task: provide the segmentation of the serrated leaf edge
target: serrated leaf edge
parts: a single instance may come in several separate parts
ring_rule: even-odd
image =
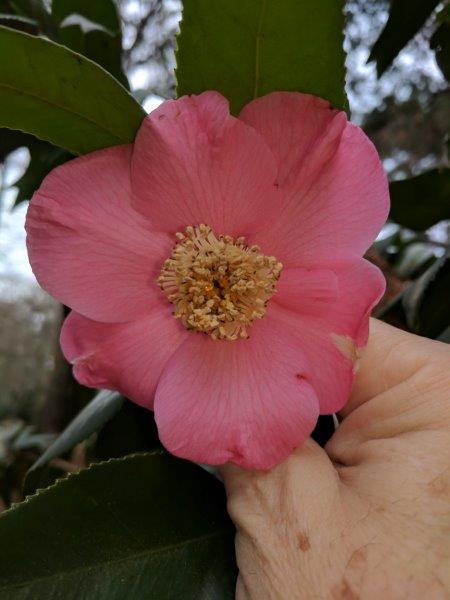
[[[61,477],[55,480],[49,487],[39,488],[32,494],[27,495],[21,502],[14,503],[5,511],[0,516],[0,520],[11,512],[16,510],[33,501],[37,496],[41,496],[53,489],[63,484],[71,478],[79,476],[83,473],[90,471],[95,471],[96,468],[101,468],[105,465],[113,463],[119,463],[140,456],[158,456],[169,455],[163,450],[158,449],[150,452],[138,452],[117,458],[111,458],[105,461],[91,463],[87,466],[76,471],[72,471]]]

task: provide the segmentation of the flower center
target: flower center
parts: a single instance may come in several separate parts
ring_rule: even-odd
[[[162,290],[175,306],[174,316],[181,319],[186,328],[208,333],[213,339],[235,340],[248,337],[247,328],[253,320],[262,318],[266,311],[267,302],[276,290],[276,284],[283,266],[275,257],[262,254],[258,246],[246,246],[244,237],[235,238],[223,235],[217,237],[208,225],[188,226],[184,233],[176,233],[177,243],[170,257],[163,264],[158,282]]]

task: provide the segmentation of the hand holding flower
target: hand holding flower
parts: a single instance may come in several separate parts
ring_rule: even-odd
[[[364,353],[351,398],[343,413],[343,420],[324,450],[310,439],[283,463],[268,473],[245,471],[233,466],[222,468],[229,497],[228,508],[237,527],[236,548],[240,575],[237,588],[237,598],[296,600],[318,598],[347,599],[445,599],[450,586],[448,533],[450,524],[450,376],[448,370],[450,351],[447,345],[414,336],[372,319],[369,343]]]

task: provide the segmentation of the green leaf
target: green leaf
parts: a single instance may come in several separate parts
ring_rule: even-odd
[[[416,242],[413,240],[404,247],[400,253],[395,265],[395,274],[403,280],[411,279],[415,279],[420,275],[434,263],[436,258],[433,248],[429,243]]]
[[[30,153],[30,162],[25,172],[14,185],[19,190],[14,204],[16,205],[25,200],[29,200],[34,192],[40,185],[45,176],[54,168],[72,158],[72,155],[66,151],[41,140],[34,139],[28,146]]]
[[[112,76],[91,61],[55,43],[0,26],[0,56],[14,56],[14,60],[0,60],[0,126],[21,130],[66,149],[74,154],[82,154],[101,148],[133,141],[145,113],[138,103]]]
[[[98,433],[95,445],[95,455],[101,460],[105,460],[111,458],[116,458],[137,452],[153,450],[162,447],[159,438],[153,412],[138,405],[126,399],[118,412],[105,424]]]
[[[256,97],[278,90],[298,91],[323,97],[339,108],[345,108],[347,104],[344,89],[345,73],[343,43],[343,2],[335,0],[185,0],[183,4],[183,18],[178,39],[177,66],[178,95],[198,93],[208,89],[217,90],[230,100],[232,112],[237,114],[243,106]]]
[[[37,34],[39,31],[39,24],[35,20],[19,15],[8,14],[0,13],[0,25],[26,32],[32,34]]]
[[[35,21],[39,24],[40,30],[54,40],[56,31],[52,18],[45,5],[43,0],[9,0],[9,3],[18,15],[22,15]]]
[[[234,598],[236,571],[234,560],[233,527],[227,516],[223,486],[201,468],[163,453],[153,453],[128,457],[94,465],[53,485],[0,516],[0,537],[3,549],[0,579],[0,597],[10,600],[62,598],[69,600],[133,600],[151,599],[218,600]]]
[[[376,61],[378,76],[381,76],[389,67],[398,54],[423,26],[441,0],[392,0],[389,17],[387,22],[379,37],[373,47],[370,55],[368,61]]]
[[[427,337],[436,338],[450,325],[450,313],[448,307],[448,300],[450,296],[450,256],[444,256],[438,260],[416,281],[403,293],[403,303],[408,325],[412,331]]]
[[[431,170],[413,178],[390,183],[391,207],[390,217],[399,224],[417,231],[425,230],[442,220],[450,219],[450,168]]]
[[[407,327],[404,309],[402,301],[403,293],[399,293],[396,297],[380,308],[375,309],[373,316],[376,318],[405,330]]]
[[[438,21],[440,23],[430,40],[430,48],[434,50],[437,63],[447,81],[450,81],[450,5],[446,5],[438,14]]]
[[[439,335],[437,339],[442,342],[449,344],[450,344],[450,326],[449,326]]]
[[[116,6],[113,0],[102,0],[102,2],[92,2],[92,0],[53,0],[52,7],[52,15],[58,26],[58,41],[75,51],[86,56],[102,66],[121,82],[124,86],[128,88],[128,81],[122,70],[122,39],[120,22]]]
[[[75,418],[57,438],[54,442],[39,458],[28,471],[24,483],[24,494],[30,494],[36,489],[48,483],[48,468],[51,460],[64,454],[72,449],[79,443],[85,440],[104,426],[122,406],[124,399],[119,393],[108,391],[101,391],[94,398]]]
[[[116,5],[112,0],[103,0],[100,2],[94,2],[91,0],[52,0],[52,14],[53,18],[58,25],[67,17],[74,14],[81,15],[90,21],[99,24],[114,34],[120,35],[121,31],[120,21]]]

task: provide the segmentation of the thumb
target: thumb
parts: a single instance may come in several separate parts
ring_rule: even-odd
[[[362,354],[355,381],[349,401],[341,412],[342,416],[346,416],[365,403],[391,389],[396,388],[416,375],[430,365],[438,369],[442,368],[447,372],[449,363],[450,351],[448,345],[409,333],[372,318],[370,322],[370,333],[368,343]]]
[[[327,446],[327,451],[338,460],[345,463],[341,453],[336,454],[337,447],[347,446],[357,448],[364,440],[394,437],[407,432],[435,429],[448,428],[450,421],[450,406],[448,400],[450,392],[450,347],[446,344],[417,336],[371,318],[369,342],[364,351],[349,401],[341,412],[344,419]]]

